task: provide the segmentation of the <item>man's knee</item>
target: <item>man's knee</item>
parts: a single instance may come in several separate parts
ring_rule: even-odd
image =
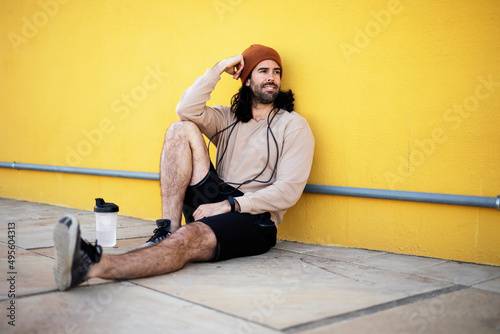
[[[216,244],[216,238],[214,233],[210,227],[206,224],[199,221],[187,224],[177,231],[176,233],[178,233],[180,238],[184,240],[192,240],[199,243],[200,239],[203,244],[206,241],[207,244]]]
[[[170,236],[171,241],[176,243],[180,248],[189,253],[189,257],[191,261],[207,261],[213,259],[215,255],[217,244],[217,240],[215,234],[209,226],[201,222],[195,222],[183,226]]]
[[[178,137],[187,138],[193,135],[200,135],[201,137],[201,132],[196,124],[190,121],[177,121],[173,123],[172,123],[168,129],[166,133],[166,139],[173,138],[180,138]]]
[[[166,134],[162,154],[162,161],[164,161],[163,156],[165,154],[169,154],[173,152],[187,152],[191,154],[191,178],[188,185],[194,185],[199,183],[207,174],[210,168],[210,159],[207,147],[201,131],[196,124],[190,121],[178,121],[171,124]]]

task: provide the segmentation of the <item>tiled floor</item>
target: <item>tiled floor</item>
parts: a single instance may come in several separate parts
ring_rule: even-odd
[[[77,288],[64,292],[57,291],[52,272],[54,257],[52,233],[58,219],[69,212],[80,220],[83,237],[95,241],[94,217],[92,212],[0,198],[0,263],[2,275],[0,281],[0,333],[201,333],[482,333],[500,333],[500,267],[487,266],[358,249],[320,246],[280,241],[273,250],[261,256],[231,260],[223,262],[190,264],[176,273],[150,278],[119,282],[95,279]],[[122,253],[144,242],[155,226],[152,222],[120,216],[117,247],[104,249],[106,254]],[[15,226],[15,262],[9,263],[9,226]],[[8,323],[15,318],[15,328]]]

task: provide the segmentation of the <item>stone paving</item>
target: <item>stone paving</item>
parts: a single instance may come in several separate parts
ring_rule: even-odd
[[[178,272],[156,277],[118,282],[94,279],[83,285],[65,292],[58,292],[52,273],[54,262],[53,227],[64,214],[73,214],[79,219],[83,236],[90,241],[95,241],[95,220],[93,212],[0,198],[0,311],[0,333],[257,333],[301,333],[305,334],[338,333],[500,333],[500,267],[473,264],[366,250],[279,241],[275,248],[264,255],[221,262],[189,264]],[[143,243],[152,233],[154,222],[119,216],[118,241],[116,247],[103,249],[108,254],[123,253]],[[15,258],[9,259],[9,245],[15,244]]]

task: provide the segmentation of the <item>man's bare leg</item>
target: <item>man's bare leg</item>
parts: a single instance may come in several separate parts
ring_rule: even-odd
[[[210,165],[210,160],[205,142],[199,129],[194,123],[187,121],[180,121],[172,124],[166,134],[160,162],[160,181],[162,201],[162,211],[163,219],[171,219],[171,231],[173,232],[180,228],[183,202],[186,189],[190,185],[194,185],[202,181],[209,171]]]
[[[167,238],[155,245],[119,255],[102,255],[100,261],[92,266],[88,274],[88,278],[121,279],[129,279],[159,275],[179,270],[188,262],[201,261],[207,261],[214,258],[216,250],[216,237],[210,227],[200,222],[195,222],[180,228],[183,202],[185,192],[188,186],[199,183],[208,173],[210,165],[210,160],[206,146],[199,128],[193,123],[188,121],[174,122],[167,131],[160,161],[160,181],[162,200],[162,212],[163,218],[171,220],[171,235]]]
[[[89,278],[97,277],[107,279],[130,279],[164,274],[179,270],[188,262],[201,261],[207,261],[214,258],[216,250],[216,237],[210,227],[200,222],[195,222],[180,228],[183,202],[185,192],[188,186],[199,183],[208,173],[210,166],[210,160],[206,146],[199,128],[193,123],[188,121],[174,122],[167,131],[160,161],[160,181],[162,200],[162,212],[163,218],[171,220],[171,229],[172,235],[155,245],[120,255],[102,255],[100,262],[94,264],[91,268],[88,275]]]
[[[169,237],[155,245],[132,252],[119,255],[102,255],[100,262],[94,264],[89,271],[88,278],[120,279],[130,279],[146,277],[170,273],[179,270],[188,262],[205,261],[213,259],[216,254],[216,238],[211,228],[201,222],[194,222],[179,229]]]
[[[65,217],[59,221],[54,230],[54,238],[56,254],[56,263],[54,267],[54,274],[58,288],[62,291],[80,284],[88,278],[121,279],[130,279],[165,274],[181,269],[188,262],[212,260],[215,256],[217,247],[216,236],[210,227],[201,222],[195,222],[180,228],[180,224],[184,197],[187,186],[199,183],[207,174],[209,170],[210,162],[207,149],[200,131],[194,123],[188,122],[176,122],[168,129],[162,153],[160,175],[164,218],[172,220],[171,228],[172,234],[167,238],[154,245],[119,255],[103,255],[99,245],[93,246],[84,240],[80,240],[80,230],[76,218],[69,216]]]

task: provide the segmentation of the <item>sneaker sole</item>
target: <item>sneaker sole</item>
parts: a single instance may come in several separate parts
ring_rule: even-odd
[[[72,279],[72,274],[71,272],[77,241],[80,235],[79,229],[79,225],[76,218],[72,216],[63,217],[56,226],[54,232],[54,238],[56,262],[54,268],[54,274],[57,285],[60,291],[66,290],[70,287]]]
[[[132,249],[129,251],[134,251],[145,248],[149,247],[154,245],[155,243],[150,242],[146,242],[146,243],[138,247]]]

